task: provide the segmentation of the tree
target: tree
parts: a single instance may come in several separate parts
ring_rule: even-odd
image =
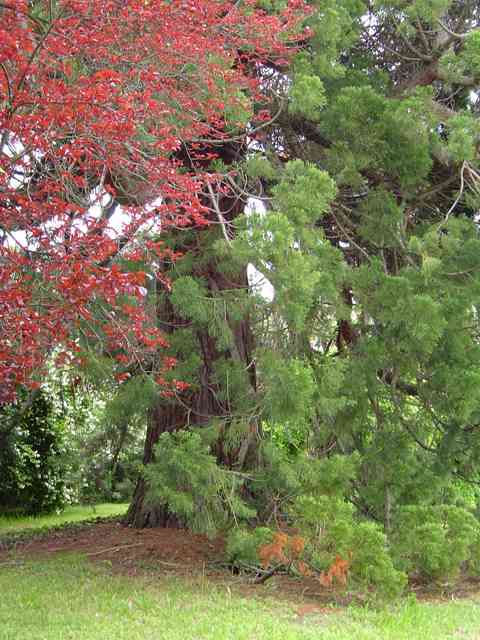
[[[283,439],[318,456],[359,452],[361,461],[347,496],[361,513],[381,523],[388,533],[401,522],[404,510],[429,505],[469,500],[465,483],[479,483],[478,311],[479,243],[476,215],[479,205],[479,103],[475,91],[480,85],[478,8],[471,2],[382,2],[373,6],[347,1],[321,4],[307,20],[311,33],[290,69],[264,64],[265,89],[272,94],[272,125],[257,132],[247,158],[237,164],[237,188],[264,198],[267,213],[236,218],[229,238],[211,248],[217,262],[234,271],[251,261],[270,281],[276,293],[272,302],[250,300],[250,317],[254,319],[256,386],[248,401],[257,422],[268,419]],[[190,320],[215,326],[209,306],[222,307],[233,314],[242,297],[232,292],[217,296],[182,274],[173,287],[174,302]],[[225,395],[231,369],[210,358],[217,373],[216,397]],[[229,411],[222,421],[230,424],[236,412]],[[247,397],[245,384],[237,395]]]
[[[41,391],[37,390],[29,394],[23,393],[16,402],[2,407],[0,413],[0,468],[2,472],[2,486],[0,492],[0,504],[3,511],[18,511],[30,514],[36,514],[63,508],[65,501],[65,483],[66,467],[64,458],[65,434],[60,416],[56,413],[51,401]]]
[[[147,466],[154,458],[154,448],[162,434],[188,428],[211,426],[216,420],[224,435],[240,410],[242,401],[247,413],[252,414],[252,397],[255,393],[256,378],[253,357],[253,340],[245,298],[248,293],[246,263],[223,270],[211,246],[222,233],[217,229],[207,229],[200,233],[196,232],[170,234],[171,248],[183,256],[173,264],[165,264],[163,274],[171,283],[171,292],[159,294],[154,290],[159,325],[168,337],[169,345],[168,354],[178,365],[171,373],[175,376],[168,385],[173,391],[162,394],[155,399],[149,415],[143,462]],[[127,518],[128,522],[138,527],[165,525],[175,517],[167,508],[145,501],[146,488],[145,479],[140,477]],[[247,431],[243,446],[233,455],[223,446],[221,433],[217,434],[216,454],[219,464],[242,466],[254,444],[257,424],[254,416],[241,413]],[[222,193],[217,187],[217,195],[212,196],[222,219],[221,226],[230,228],[236,217],[242,213],[245,203],[242,197]],[[243,306],[234,300],[238,294],[244,301]],[[225,296],[233,298],[233,305],[226,302]],[[225,146],[221,152],[226,157]]]
[[[254,236],[260,240],[247,257],[270,278],[280,299],[296,285],[301,293],[287,312],[280,310],[280,330],[275,334],[276,354],[296,354],[315,380],[316,398],[308,436],[317,453],[358,451],[363,459],[350,496],[361,512],[381,522],[389,530],[405,505],[449,501],[455,477],[479,482],[478,310],[479,246],[477,214],[480,202],[479,123],[480,50],[479,11],[476,3],[448,1],[343,2],[324,2],[308,21],[314,33],[294,62],[287,88],[288,107],[261,139],[261,156],[278,165],[279,155],[286,163],[269,182],[274,214],[256,218]],[[337,192],[330,208],[317,207],[311,194],[328,192],[322,169],[335,180]],[[323,254],[323,262],[311,262]]]
[[[116,82],[110,71],[121,74],[140,65],[134,54],[145,37],[156,52],[149,28],[120,31],[133,59],[115,59],[115,42],[100,51],[115,63],[79,72],[90,80],[109,69],[103,88],[105,105],[112,103],[111,83],[119,90],[113,113],[121,115],[127,95],[140,125],[125,138],[94,133],[104,145],[69,168],[59,201],[71,203],[79,176],[85,195],[96,191],[102,211],[85,231],[64,219],[61,254],[77,266],[90,255],[89,269],[106,276],[70,318],[71,352],[82,349],[87,369],[101,370],[108,354],[107,368],[119,377],[119,397],[150,411],[144,458],[153,490],[147,505],[145,479],[140,479],[128,519],[137,526],[165,524],[203,504],[223,518],[229,498],[256,505],[258,519],[271,520],[288,511],[313,532],[320,519],[333,525],[327,537],[331,547],[343,525],[349,536],[336,544],[346,552],[359,533],[386,557],[385,536],[371,523],[359,525],[359,518],[377,521],[396,545],[407,529],[420,531],[424,517],[436,537],[436,557],[446,552],[459,518],[469,521],[461,556],[466,561],[476,529],[456,504],[473,505],[466,483],[479,483],[478,307],[479,107],[479,10],[474,3],[449,0],[384,1],[369,5],[358,0],[326,1],[304,7],[274,2],[254,4],[193,3],[192,7],[155,3],[163,18],[187,21],[161,71],[168,83],[167,96],[148,95],[149,74]],[[64,184],[58,158],[52,170],[47,153],[29,156],[15,189],[7,180],[10,211],[18,211],[23,198]],[[104,229],[119,202],[131,218],[105,255],[99,252],[109,238]],[[271,282],[275,294],[268,300],[247,283],[246,268],[250,262]],[[181,470],[185,493],[198,491],[194,500],[181,498],[175,484],[175,451],[185,463]],[[53,284],[52,257],[43,263],[37,250],[34,272]],[[82,131],[97,130],[99,114],[70,133],[73,142]],[[296,57],[285,60],[282,38],[295,37]],[[191,35],[199,29],[205,46],[191,59]],[[9,259],[30,260],[31,246],[16,252],[6,243]],[[138,100],[157,100],[152,122]],[[291,30],[302,10],[307,28],[293,37]],[[71,275],[67,290],[81,284],[83,296],[86,281]],[[166,49],[173,31],[158,25]],[[150,16],[152,2],[136,7],[140,16]],[[242,214],[252,195],[258,211]],[[175,143],[163,149],[164,133],[171,133]],[[373,553],[361,548],[364,568]],[[18,160],[4,154],[11,172]],[[11,295],[17,313],[24,301]],[[110,7],[104,26],[118,14]],[[221,34],[212,53],[211,34]],[[226,495],[226,478],[235,479]],[[210,477],[220,488],[205,486]],[[158,192],[163,199],[149,207]]]
[[[301,3],[289,3],[278,16],[269,16],[255,8],[255,3],[237,4],[222,2],[169,3],[158,0],[119,3],[112,0],[60,0],[51,2],[12,0],[1,5],[0,86],[0,149],[1,309],[2,347],[0,358],[3,400],[13,397],[17,384],[37,385],[45,360],[57,344],[66,346],[63,357],[81,357],[81,341],[99,337],[106,350],[140,361],[166,344],[144,304],[145,275],[135,266],[141,258],[163,259],[167,256],[160,242],[136,242],[145,228],[202,227],[212,216],[201,197],[202,187],[213,179],[205,173],[204,139],[221,141],[230,135],[241,135],[247,113],[249,121],[251,100],[261,99],[261,85],[254,71],[257,61],[265,57],[276,59],[287,53],[289,36],[298,22]],[[204,158],[203,167],[184,164],[179,151],[190,158]],[[119,204],[123,205],[123,218],[114,218]],[[159,374],[167,365],[158,358]]]

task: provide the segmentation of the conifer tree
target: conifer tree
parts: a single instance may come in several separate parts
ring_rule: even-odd
[[[362,461],[351,498],[363,513],[379,521],[389,530],[402,505],[446,500],[456,477],[479,483],[480,428],[478,316],[479,257],[478,212],[480,204],[479,106],[480,70],[480,13],[477,3],[442,0],[395,1],[367,3],[348,0],[322,3],[308,19],[313,34],[295,61],[284,85],[287,107],[262,139],[259,159],[271,161],[263,178],[273,199],[273,212],[257,219],[251,237],[257,239],[248,257],[274,282],[283,330],[276,333],[276,354],[296,355],[315,380],[310,436],[317,451],[360,452]],[[337,192],[332,196],[322,170],[334,180]],[[317,203],[318,193],[332,200],[329,209]]]
[[[479,127],[480,41],[478,6],[469,2],[422,0],[365,3],[355,0],[338,2],[311,3],[312,13],[305,18],[310,32],[290,68],[264,62],[262,73],[272,97],[272,124],[253,133],[249,150],[235,160],[235,174],[230,173],[228,187],[263,200],[267,212],[236,217],[205,235],[213,244],[200,244],[204,265],[214,263],[219,272],[240,273],[250,261],[275,287],[272,302],[250,294],[244,280],[230,287],[213,287],[198,274],[202,258],[195,252],[176,265],[170,303],[185,325],[204,326],[215,344],[225,344],[224,353],[204,351],[193,368],[198,375],[198,362],[209,372],[207,386],[212,397],[225,403],[204,414],[198,423],[215,423],[220,434],[237,420],[243,424],[232,461],[219,454],[219,463],[241,464],[249,425],[280,424],[287,440],[300,442],[317,455],[359,452],[361,461],[349,495],[359,511],[391,529],[404,506],[449,501],[457,478],[479,482],[478,326],[479,244],[476,216],[480,201]],[[236,359],[228,319],[249,312],[256,346],[247,360]],[[181,394],[164,402],[162,411],[181,411],[181,422],[170,421],[176,428],[196,424],[191,407]],[[179,329],[179,362],[186,361],[180,349],[184,343]],[[255,366],[256,384],[247,379]]]

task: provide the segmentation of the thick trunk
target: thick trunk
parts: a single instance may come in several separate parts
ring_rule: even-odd
[[[229,394],[222,394],[221,384],[215,378],[215,363],[220,358],[230,359],[241,365],[248,375],[246,393],[252,397],[252,407],[255,401],[256,376],[253,358],[253,338],[248,317],[232,320],[229,315],[228,307],[225,307],[225,318],[232,336],[229,348],[219,348],[217,339],[205,328],[197,329],[196,335],[201,364],[198,374],[198,384],[194,392],[183,394],[175,404],[161,399],[151,413],[144,451],[144,464],[149,464],[154,456],[154,448],[161,434],[195,426],[201,428],[218,418],[227,428],[233,407]],[[206,233],[199,231],[189,246],[182,246],[181,251],[194,256],[192,276],[202,279],[212,297],[220,297],[222,292],[249,289],[246,268],[234,275],[222,274],[214,258],[205,265],[204,256],[211,252],[209,228]],[[166,509],[153,506],[146,501],[147,488],[142,477],[138,482],[133,499],[126,518],[127,524],[137,527],[171,526],[179,523]],[[228,451],[221,438],[213,450],[220,464],[238,468],[247,464],[255,457],[257,425],[251,425],[250,431],[236,452]],[[233,194],[218,193],[216,204],[207,200],[206,204],[212,209],[213,221],[222,225],[222,235],[228,237],[227,226],[244,211],[245,202]],[[186,324],[186,320],[179,317],[167,299],[157,310],[160,325],[167,334]],[[225,145],[219,154],[223,161],[228,164],[242,156],[243,151],[240,147]],[[222,211],[218,220],[213,211]],[[183,160],[189,165],[189,154]]]
[[[233,336],[231,347],[227,350],[219,351],[216,339],[210,335],[206,329],[197,330],[197,340],[202,361],[198,375],[199,385],[194,393],[186,393],[176,402],[160,399],[150,413],[144,451],[143,464],[149,464],[154,458],[154,448],[162,433],[176,431],[184,428],[201,427],[209,424],[215,419],[220,419],[224,424],[228,424],[232,409],[228,400],[221,399],[220,389],[214,379],[214,371],[215,361],[220,357],[226,357],[240,362],[248,372],[248,393],[252,394],[252,403],[255,392],[255,369],[252,357],[253,341],[248,318],[239,321],[228,323]],[[126,517],[126,523],[136,528],[177,526],[181,525],[177,518],[169,512],[167,508],[149,503],[146,498],[147,488],[144,478],[139,478],[131,504]],[[238,468],[244,465],[254,457],[256,448],[256,425],[252,425],[251,431],[236,452],[224,449],[222,439],[216,444],[215,453],[220,464]],[[247,285],[246,274],[234,284],[220,273],[210,270],[208,277],[209,290],[218,294],[219,291]],[[174,317],[172,307],[167,303],[168,309],[162,309],[168,320],[168,326],[180,326],[184,320]]]
[[[125,519],[126,523],[136,528],[157,527],[178,526],[178,521],[168,511],[165,507],[151,504],[146,501],[146,484],[144,478],[139,477],[133,497]],[[177,405],[164,406],[160,404],[151,410],[144,448],[143,464],[149,464],[154,458],[154,447],[162,433],[175,431],[184,427],[186,419],[186,412],[184,408]]]

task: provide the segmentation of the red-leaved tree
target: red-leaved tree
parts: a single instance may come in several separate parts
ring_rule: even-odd
[[[256,1],[186,0],[5,0],[0,8],[0,402],[13,398],[17,385],[37,386],[44,364],[54,348],[65,357],[81,357],[79,336],[99,338],[120,359],[144,358],[147,351],[157,352],[165,342],[144,302],[144,273],[134,267],[136,261],[165,259],[167,253],[161,242],[145,241],[146,231],[165,232],[171,227],[203,227],[215,216],[200,194],[217,179],[205,161],[215,154],[214,145],[231,138],[241,139],[247,128],[262,126],[264,96],[258,71],[262,62],[281,64],[289,52],[305,8],[300,0],[292,0],[280,15],[270,15],[258,9]],[[157,358],[159,373],[173,363]]]

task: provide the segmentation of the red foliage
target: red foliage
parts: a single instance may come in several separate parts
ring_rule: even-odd
[[[321,585],[328,588],[333,586],[334,581],[344,586],[347,584],[351,561],[342,559],[338,554],[327,572],[322,572],[318,579]]]
[[[298,561],[304,550],[305,544],[305,540],[300,536],[291,536],[284,532],[278,530],[274,535],[271,543],[263,545],[258,549],[258,555],[263,568],[267,568],[276,564],[290,564],[297,562],[300,572],[306,575],[308,570],[304,562]]]
[[[284,34],[294,32],[305,9],[301,0],[292,0],[281,16],[270,16],[258,9],[256,0],[239,3],[217,0],[61,0],[57,2],[8,0],[0,5],[0,376],[3,400],[11,396],[17,383],[34,385],[46,358],[55,345],[63,345],[73,356],[80,350],[78,336],[101,338],[108,349],[118,354],[119,360],[136,361],[138,351],[157,351],[165,342],[152,323],[145,302],[145,275],[131,265],[163,256],[164,250],[160,242],[138,240],[141,229],[160,232],[171,226],[201,226],[209,222],[209,211],[201,201],[202,184],[216,179],[201,169],[212,154],[205,150],[205,141],[226,139],[234,122],[226,122],[225,112],[233,113],[245,98],[265,102],[258,76],[259,63],[285,59],[290,51]],[[182,166],[179,151],[187,147],[196,162],[198,166]],[[113,219],[108,195],[123,205],[121,221]],[[262,110],[258,122],[266,118]]]

